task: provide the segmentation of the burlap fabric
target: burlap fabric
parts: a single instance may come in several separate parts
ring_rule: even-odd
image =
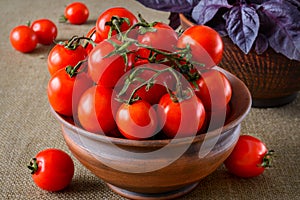
[[[46,61],[51,46],[39,46],[33,53],[23,54],[16,51],[10,46],[9,39],[10,30],[17,25],[26,23],[27,19],[32,21],[41,18],[48,18],[56,22],[59,32],[57,40],[65,40],[74,35],[83,35],[94,25],[99,13],[112,6],[125,6],[135,13],[141,12],[147,20],[159,20],[167,22],[168,13],[158,12],[145,8],[134,1],[99,1],[85,1],[90,10],[90,17],[87,24],[79,26],[57,23],[59,16],[63,13],[64,6],[71,1],[1,0],[0,5],[1,32],[0,49],[0,120],[1,124],[0,131],[0,199],[73,199],[124,199],[110,191],[104,182],[93,175],[74,158],[75,166],[75,173],[72,183],[66,190],[56,193],[50,193],[39,189],[32,183],[30,172],[26,167],[31,157],[41,150],[51,147],[62,149],[71,154],[64,142],[59,125],[51,115],[47,99],[46,89],[49,78]],[[258,199],[300,199],[300,136],[300,94],[297,99],[291,104],[279,108],[265,109],[252,109],[242,125],[242,132],[259,137],[272,149],[276,152],[274,167],[258,177],[250,179],[240,179],[229,174],[223,166],[202,181],[196,189],[180,199],[243,199],[247,200]]]

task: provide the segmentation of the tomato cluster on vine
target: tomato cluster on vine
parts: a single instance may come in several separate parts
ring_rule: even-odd
[[[214,116],[214,120],[221,120],[225,121],[230,113],[230,103],[232,92],[230,82],[224,74],[213,68],[221,61],[223,50],[223,41],[217,32],[206,26],[198,25],[179,33],[163,22],[148,22],[139,15],[135,16],[131,11],[121,7],[113,7],[100,14],[94,27],[83,37],[74,36],[68,41],[57,43],[50,52],[48,58],[48,68],[51,75],[48,85],[48,99],[53,109],[60,114],[73,119],[75,124],[91,132],[116,137],[123,137],[136,140],[147,139],[186,137],[204,133],[211,122],[210,116]]]

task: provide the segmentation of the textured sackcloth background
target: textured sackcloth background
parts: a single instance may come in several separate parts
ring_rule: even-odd
[[[167,21],[168,14],[151,10],[144,7],[132,0],[124,1],[119,0],[95,1],[90,0],[84,1],[90,9],[90,16],[87,24],[79,26],[67,24],[58,24],[58,18],[63,12],[64,6],[72,1],[54,0],[50,1],[30,0],[0,0],[0,31],[1,35],[0,46],[0,119],[1,123],[0,132],[0,199],[73,199],[123,199],[109,190],[105,183],[93,175],[74,158],[75,166],[75,173],[72,183],[66,190],[56,193],[45,192],[37,188],[31,180],[30,172],[26,167],[31,157],[41,150],[51,147],[63,149],[70,154],[64,142],[59,125],[51,115],[47,99],[46,88],[49,77],[47,69],[46,59],[51,46],[40,46],[31,54],[22,54],[11,48],[9,41],[9,33],[12,28],[29,20],[33,21],[40,18],[48,18],[56,22],[59,32],[57,40],[69,39],[72,35],[84,35],[94,24],[99,14],[106,9],[113,6],[125,6],[135,13],[141,12],[148,21],[156,20]],[[203,180],[196,189],[180,199],[229,199],[244,200],[261,199],[300,199],[300,107],[300,94],[297,99],[292,103],[283,107],[268,109],[252,109],[242,125],[242,132],[256,136],[262,139],[268,146],[276,151],[274,167],[258,177],[250,179],[241,179],[228,174],[223,166]]]

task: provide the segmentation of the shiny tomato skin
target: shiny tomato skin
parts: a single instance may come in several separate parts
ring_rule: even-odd
[[[258,176],[264,172],[265,168],[266,167],[259,166],[262,164],[264,156],[268,153],[267,147],[266,146],[262,141],[255,137],[248,135],[241,135],[239,138],[237,143],[229,157],[226,159],[224,163],[229,172],[237,176],[244,178],[249,178]]]
[[[111,19],[113,16],[117,16],[120,18],[128,18],[130,25],[129,25],[125,22],[120,26],[120,30],[123,32],[127,30],[134,24],[138,22],[138,21],[134,14],[130,11],[125,8],[121,7],[114,7],[106,10],[100,14],[96,22],[96,30],[98,34],[99,34],[101,38],[106,39],[108,38],[109,30],[110,30],[110,26],[105,25],[105,23],[111,21]],[[112,33],[112,35],[116,35],[117,33],[115,29]]]
[[[71,78],[65,70],[66,69],[60,69],[51,77],[48,83],[47,93],[48,95],[48,99],[50,104],[55,111],[63,115],[68,116],[73,116],[72,105],[72,99],[73,95],[72,94],[74,86],[75,78],[75,77]]]
[[[85,91],[94,85],[94,83],[90,77],[86,72],[81,72],[76,75],[73,89],[72,96],[72,109],[74,121],[78,122],[78,110],[77,112],[79,102],[82,95]],[[85,67],[84,65],[83,67]]]
[[[230,83],[226,76],[221,72],[213,69],[211,69],[202,73],[201,72],[201,76],[196,82],[196,86],[193,84],[190,85],[195,89],[195,93],[201,100],[206,110],[209,111],[213,110],[215,112],[224,109],[225,111],[227,105],[231,99],[232,93],[232,88]]]
[[[115,100],[115,95],[112,89],[98,85],[95,85],[84,92],[81,97],[78,106],[78,118],[81,125],[85,130],[95,133],[100,134],[105,134],[110,136],[112,131],[114,131],[117,127],[114,118],[115,113],[116,114],[117,110],[120,105],[120,103]]]
[[[78,25],[83,24],[86,22],[89,16],[89,11],[87,7],[84,3],[78,2],[74,2],[70,4],[65,8],[65,10],[64,15],[67,20],[72,24]]]
[[[24,25],[20,25],[12,29],[10,33],[10,40],[11,44],[16,50],[21,52],[24,53],[28,53],[33,51],[36,47],[38,42],[38,38],[36,33],[29,27]]]
[[[96,31],[96,26],[92,27],[86,35],[86,37],[90,38],[95,44],[97,44],[101,42],[102,40],[102,39]],[[89,54],[94,47],[93,46],[91,43],[87,43],[86,47],[85,48],[88,54]]]
[[[48,66],[48,70],[51,76],[57,71],[62,68],[64,68],[70,65],[70,66],[75,67],[78,62],[86,59],[88,55],[86,51],[83,47],[84,46],[79,45],[74,49],[70,49],[65,47],[65,44],[56,44],[51,50],[48,55],[48,61],[47,59]]]
[[[52,148],[50,149],[46,149],[40,152],[35,156],[37,163],[38,167],[37,171],[32,174],[33,180],[37,186],[44,190],[54,192],[59,191],[65,189],[69,185],[72,180],[74,173],[74,164],[71,158],[68,154],[61,150]]]
[[[213,29],[207,26],[203,25],[197,25],[190,27],[184,31],[178,40],[177,47],[181,48],[185,48],[189,43],[191,50],[192,56],[192,60],[204,64],[208,68],[212,67],[219,64],[222,58],[223,52],[223,42],[221,36]]]
[[[135,92],[134,97],[138,97],[143,100],[146,101],[152,105],[157,104],[158,104],[161,97],[168,92],[166,88],[166,86],[167,86],[169,90],[173,90],[175,88],[175,84],[176,82],[174,76],[168,71],[164,71],[166,72],[163,72],[154,79],[155,83],[149,88],[146,87],[146,85],[141,87]],[[144,69],[139,72],[135,78],[143,79],[142,83],[141,81],[133,81],[127,90],[126,94],[122,97],[128,99],[135,89],[141,85],[146,81],[147,81],[155,75],[158,74],[150,69],[159,70],[163,70],[169,68],[168,66],[161,64],[151,64],[147,64],[139,65],[134,68],[135,69],[133,70]],[[124,81],[122,81],[118,83],[118,85],[122,85],[117,87],[122,88],[124,84]],[[128,72],[129,73],[133,71]],[[166,83],[166,85],[163,84]]]
[[[179,102],[174,102],[169,94],[165,94],[161,99],[159,103],[158,112],[158,118],[161,123],[160,127],[162,127],[163,132],[170,138],[180,138],[184,137],[195,136],[197,132],[201,130],[201,129],[204,124],[206,117],[206,113],[203,105],[201,101],[198,97],[194,95],[190,98]]]
[[[88,60],[88,73],[94,82],[105,87],[109,87],[113,88],[122,76],[125,74],[126,70],[125,62],[123,58],[119,55],[114,55],[109,57],[105,57],[114,50],[114,48],[112,44],[106,40],[105,40],[100,43],[90,52]]]
[[[137,39],[139,43],[150,46],[157,49],[167,52],[171,52],[175,51],[176,43],[177,45],[178,36],[174,29],[173,29],[168,25],[164,23],[160,22],[158,22],[152,27],[156,29],[156,31],[154,32],[147,32],[144,34],[139,34]],[[150,50],[143,48],[139,48],[138,52],[142,58],[148,58],[150,55]],[[165,58],[161,55],[159,55],[159,59]]]
[[[47,19],[39,19],[32,22],[31,27],[32,30],[37,34],[38,40],[39,43],[45,45],[49,45],[53,43],[57,36],[58,31],[57,28],[57,27],[51,20]]]
[[[122,135],[129,139],[136,140],[140,140],[149,138],[156,134],[158,126],[158,121],[156,112],[154,108],[147,102],[142,100],[139,100],[131,104],[123,103],[118,110],[116,117],[116,121],[118,128]]]

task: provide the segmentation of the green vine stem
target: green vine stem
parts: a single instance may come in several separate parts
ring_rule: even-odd
[[[272,166],[272,162],[274,154],[274,150],[269,150],[265,156],[263,158],[262,162],[259,166],[261,167],[268,168]]]
[[[81,72],[78,72],[79,68],[83,65],[82,64],[87,62],[87,60],[81,60],[83,61],[79,61],[74,67],[69,65],[69,66],[66,67],[65,70],[68,74],[70,77],[71,78],[75,76],[79,73]]]
[[[28,166],[27,167],[31,170],[31,174],[34,174],[38,169],[37,159],[36,158],[32,158]]]
[[[133,70],[133,71],[126,80],[124,86],[118,95],[119,100],[125,102],[129,104],[135,101],[134,96],[135,92],[143,86],[150,87],[158,76],[162,73],[168,71],[172,73],[176,80],[176,101],[181,101],[189,97],[183,91],[180,79],[173,69],[177,69],[181,73],[187,77],[189,81],[194,81],[200,77],[198,71],[194,70],[197,73],[191,73],[196,66],[203,66],[203,64],[192,61],[191,58],[192,58],[191,49],[189,45],[185,48],[177,48],[175,52],[168,52],[151,47],[151,46],[139,43],[138,41],[129,37],[130,32],[134,30],[138,30],[141,35],[147,32],[154,32],[157,30],[153,26],[158,22],[148,23],[139,13],[139,21],[131,26],[126,32],[122,33],[120,29],[120,25],[125,22],[130,25],[129,19],[125,18],[121,18],[113,16],[110,21],[105,24],[110,26],[110,29],[108,39],[108,41],[114,46],[115,50],[111,52],[105,57],[109,57],[115,55],[121,55],[125,62],[126,67],[128,63],[127,54],[133,51],[128,48],[134,44],[137,48],[144,48],[150,50],[150,54],[149,58],[145,58],[151,63],[161,63],[168,62],[172,63],[172,66],[168,68],[162,70],[158,70],[144,67],[140,67]],[[124,94],[125,94],[130,84],[134,81],[138,79],[137,74],[142,70],[151,70],[155,72],[155,74],[147,80],[146,80],[140,85],[135,88],[128,99],[125,101],[119,98]],[[123,43],[120,45],[112,40],[112,33],[115,29],[118,34],[119,39]],[[158,54],[163,55],[164,58],[160,60],[155,59]]]
[[[145,86],[147,87],[145,88],[150,88],[154,83],[156,78],[161,74],[166,72],[170,72],[174,77],[176,81],[176,89],[175,94],[176,92],[176,97],[175,99],[175,95],[172,95],[166,84],[167,83],[164,83],[166,88],[169,93],[173,98],[171,99],[175,102],[180,102],[186,99],[190,98],[190,95],[186,95],[190,93],[187,93],[183,92],[182,84],[180,78],[174,69],[170,67],[160,70],[155,69],[147,67],[139,67],[135,69],[134,69],[130,75],[128,76],[122,89],[117,96],[119,101],[124,102],[128,104],[131,104],[138,99],[134,98],[134,94],[141,88]],[[155,74],[138,86],[134,88],[132,92],[127,100],[122,100],[120,96],[124,95],[129,87],[129,85],[133,83],[134,81],[139,80],[137,77],[138,74],[146,70],[155,72]]]

